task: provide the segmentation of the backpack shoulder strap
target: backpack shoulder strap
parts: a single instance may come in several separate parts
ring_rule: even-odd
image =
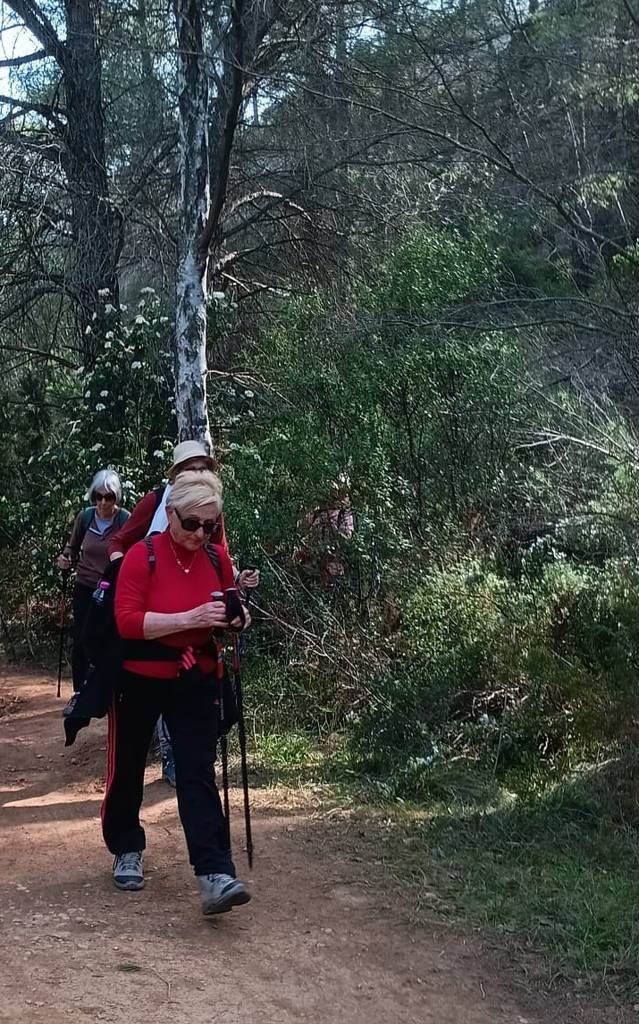
[[[154,514],[159,507],[161,503],[166,489],[166,485],[162,485],[152,490],[155,497],[155,503]]]
[[[127,521],[128,517],[126,510],[121,508],[118,512],[117,523],[118,529],[122,527],[125,522]]]
[[[144,537],[144,541],[147,551],[147,558],[150,572],[153,573],[156,565],[156,559],[153,542],[153,535]]]
[[[95,513],[95,508],[91,506],[84,509],[82,515],[82,526],[85,533],[88,530],[94,517]]]
[[[95,508],[91,506],[84,509],[82,513],[81,522],[81,534],[80,534],[78,547],[82,546],[86,534],[93,520],[95,513]]]
[[[219,573],[220,569],[220,562],[219,557],[212,544],[207,544],[203,547],[211,563],[215,570]]]

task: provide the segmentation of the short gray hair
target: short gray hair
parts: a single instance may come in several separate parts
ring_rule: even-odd
[[[196,509],[211,504],[216,506],[217,515],[221,514],[223,506],[222,485],[220,478],[211,471],[191,471],[187,470],[180,473],[172,485],[166,503],[166,507],[179,510]]]
[[[120,504],[122,497],[122,488],[120,478],[117,472],[112,469],[101,469],[94,476],[86,496],[92,505],[95,501],[95,495],[96,491],[101,490],[108,494],[115,495],[116,503]]]

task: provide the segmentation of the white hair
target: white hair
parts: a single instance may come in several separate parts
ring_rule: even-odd
[[[117,472],[111,469],[101,469],[95,475],[88,490],[87,497],[91,504],[95,503],[95,495],[96,491],[101,490],[105,493],[115,495],[116,503],[120,504],[122,497],[122,488],[120,478]]]

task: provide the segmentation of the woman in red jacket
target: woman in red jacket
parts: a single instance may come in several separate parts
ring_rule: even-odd
[[[102,811],[103,836],[115,858],[113,872],[116,887],[127,890],[141,889],[144,885],[143,860],[146,836],[138,818],[143,795],[145,758],[156,720],[162,714],[172,741],[175,760],[178,806],[193,869],[197,877],[204,914],[220,913],[251,899],[243,883],[236,878],[228,844],[228,832],[214,778],[211,751],[215,749],[219,724],[219,683],[216,677],[212,631],[228,627],[225,601],[211,599],[213,593],[235,588],[229,554],[219,545],[204,546],[214,536],[222,508],[221,483],[211,471],[181,473],[167,500],[168,529],[148,542],[137,542],[126,555],[119,575],[115,601],[115,616],[119,633],[127,643],[121,683],[110,711],[106,790]],[[191,651],[199,670],[185,672],[185,667],[192,662]],[[237,618],[231,625],[242,626]]]
[[[127,522],[112,536],[107,550],[111,562],[120,559],[134,543],[151,534],[164,531],[168,526],[167,505],[173,486],[181,474],[188,471],[216,471],[215,462],[201,442],[193,440],[185,440],[176,445],[173,454],[173,462],[168,472],[168,485],[159,487],[146,493],[135,506]],[[159,718],[155,735],[162,762],[162,779],[175,787],[175,767],[172,749],[163,721]],[[245,570],[235,574],[236,582],[240,588],[256,588],[259,583],[259,573],[255,570]],[[209,539],[223,547],[228,555],[228,547],[224,526],[224,517],[220,514],[215,533]]]

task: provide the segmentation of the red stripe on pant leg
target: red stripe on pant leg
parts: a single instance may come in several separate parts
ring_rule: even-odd
[[[115,707],[115,697],[108,710],[107,747],[107,768],[105,792],[101,807],[101,819],[104,824],[106,803],[115,773],[116,755],[117,721]]]

